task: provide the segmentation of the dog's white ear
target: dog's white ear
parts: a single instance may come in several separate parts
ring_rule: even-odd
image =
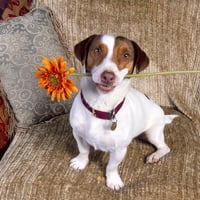
[[[165,124],[170,124],[173,120],[175,118],[179,116],[177,115],[165,115]]]
[[[83,40],[77,44],[75,45],[74,50],[75,55],[81,62],[83,66],[85,63],[88,51],[90,45],[93,40],[97,35],[92,35],[87,38]]]
[[[138,73],[145,69],[148,65],[149,63],[149,59],[145,52],[138,46],[136,42],[132,41],[133,46],[134,48],[135,54],[135,58],[134,65],[136,68],[136,73]]]

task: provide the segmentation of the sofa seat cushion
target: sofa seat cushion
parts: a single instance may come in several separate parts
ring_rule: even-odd
[[[74,199],[110,199],[146,199],[150,200],[161,199],[200,199],[200,193],[199,171],[200,153],[199,137],[197,131],[190,120],[184,116],[180,114],[180,117],[176,118],[172,124],[166,126],[165,133],[167,142],[171,148],[171,153],[166,156],[157,164],[149,165],[144,162],[146,156],[155,150],[151,145],[136,139],[130,145],[125,159],[120,166],[120,173],[125,183],[125,188],[118,192],[114,192],[108,189],[105,185],[105,169],[109,154],[92,150],[90,157],[90,162],[84,171],[77,172],[69,168],[69,160],[78,153],[76,144],[71,131],[68,120],[68,115],[60,116],[50,121],[30,128],[26,134],[22,130],[18,130],[12,143],[3,158],[0,164],[0,197],[3,199],[24,199],[28,200],[33,198],[38,200],[42,199]],[[166,111],[171,113],[171,109]]]

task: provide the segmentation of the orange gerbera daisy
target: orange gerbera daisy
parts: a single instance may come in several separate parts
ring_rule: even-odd
[[[67,61],[63,61],[63,56],[61,56],[57,59],[53,57],[51,61],[46,57],[44,57],[42,61],[45,67],[39,66],[37,66],[38,71],[34,74],[39,78],[38,83],[39,87],[42,88],[47,89],[47,95],[51,94],[51,99],[53,102],[56,97],[59,103],[61,99],[64,100],[71,98],[73,92],[78,92],[78,88],[74,85],[74,81],[72,80],[67,79],[67,76],[72,73],[73,73],[75,69],[73,68],[72,67],[66,70],[65,69],[67,65]]]

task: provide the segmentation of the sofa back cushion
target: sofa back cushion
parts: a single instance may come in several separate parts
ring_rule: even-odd
[[[78,42],[92,34],[107,33],[125,36],[137,42],[144,50],[150,58],[150,65],[145,71],[140,73],[179,70],[191,70],[200,69],[200,37],[199,30],[200,14],[199,16],[200,4],[196,1],[174,1],[168,0],[146,1],[130,0],[124,1],[120,0],[84,1],[85,2],[76,1],[72,3],[68,0],[55,1],[49,0],[39,0],[52,8],[58,14],[68,35],[68,41],[71,49]],[[164,106],[174,106],[191,118],[196,120],[200,115],[200,75],[191,75],[159,76],[139,78],[133,78],[133,86],[145,93],[156,102]],[[81,68],[80,64],[77,60],[75,66]]]

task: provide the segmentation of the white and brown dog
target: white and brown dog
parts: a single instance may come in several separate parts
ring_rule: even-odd
[[[137,74],[148,66],[149,60],[146,55],[135,42],[120,36],[106,35],[93,35],[75,45],[75,55],[82,63],[85,72],[91,73],[91,77],[83,77],[81,80],[81,89],[74,101],[70,114],[70,123],[73,129],[73,135],[77,142],[79,151],[79,155],[70,161],[70,166],[75,169],[81,170],[85,168],[89,161],[88,157],[90,145],[99,150],[109,152],[110,156],[109,162],[106,169],[106,183],[109,188],[117,190],[124,186],[118,172],[118,166],[125,156],[127,150],[127,146],[131,143],[132,139],[144,133],[149,142],[154,145],[157,149],[154,153],[147,157],[147,163],[154,163],[170,151],[164,140],[164,135],[163,131],[165,124],[170,123],[177,115],[165,115],[163,111],[159,106],[149,99],[143,94],[131,87],[131,80],[124,77],[129,73],[133,73],[135,68]]]

